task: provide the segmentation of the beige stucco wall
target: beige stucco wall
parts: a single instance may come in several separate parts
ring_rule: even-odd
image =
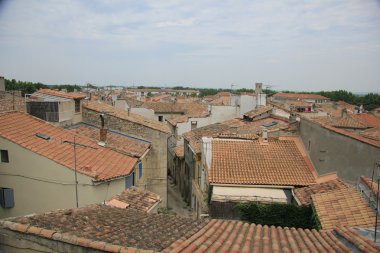
[[[75,112],[75,101],[76,100],[72,99],[69,101],[63,101],[59,102],[59,121],[60,121],[59,125],[64,126],[75,124],[81,122],[82,122],[82,105],[83,101],[81,98],[80,103],[80,110],[79,112]]]
[[[9,158],[9,163],[4,163],[0,162],[0,187],[14,188],[14,195],[15,207],[8,209],[0,208],[0,218],[24,215],[31,213],[36,213],[43,212],[60,208],[72,208],[76,207],[74,171],[67,168],[47,158],[34,153],[24,148],[5,139],[0,138],[0,149],[8,150]],[[79,207],[95,203],[100,203],[114,195],[119,193],[125,189],[125,179],[123,178],[98,185],[94,185],[91,178],[82,174],[78,173],[78,193]]]

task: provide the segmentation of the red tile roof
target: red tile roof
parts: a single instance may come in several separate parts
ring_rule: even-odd
[[[133,187],[123,191],[122,193],[118,194],[109,201],[116,200],[126,204],[128,209],[129,208],[137,211],[148,212],[158,204],[162,201],[161,200],[160,196],[152,192],[134,187]],[[112,203],[111,206],[113,206]]]
[[[269,131],[280,129],[285,129],[289,127],[289,123],[287,121],[272,117],[268,117],[266,118],[253,121],[248,121],[240,119],[235,119],[229,120],[222,122],[213,124],[198,128],[184,134],[183,136],[189,143],[192,148],[195,152],[200,153],[201,149],[202,137],[224,137],[233,138],[250,139],[254,139],[258,138],[258,134],[262,131],[262,125],[266,123],[272,122],[276,122],[274,126],[266,127]]]
[[[380,127],[380,118],[379,118],[372,114],[368,113],[362,113],[360,114],[353,114],[352,117],[359,121],[363,124],[370,127]]]
[[[272,106],[262,106],[248,112],[244,113],[244,117],[246,117],[251,118],[251,119],[256,117],[264,113],[270,112],[273,108]]]
[[[156,114],[157,113],[181,113],[186,115],[189,117],[205,117],[209,115],[208,108],[208,106],[203,104],[197,103],[183,103],[163,102],[145,102],[142,106],[142,107],[154,110]]]
[[[149,144],[129,138],[120,134],[116,134],[115,132],[108,131],[107,134],[106,146],[113,149],[131,156],[139,158],[150,148],[150,144]],[[78,125],[71,129],[72,132],[79,135],[88,137],[93,139],[99,142],[100,133],[98,128],[83,124]]]
[[[360,136],[361,135],[367,138],[375,140],[380,141],[380,127],[375,127],[377,128],[373,128],[365,130],[360,132]]]
[[[252,185],[256,184],[273,185],[302,186],[310,185],[316,183],[316,172],[301,143],[297,137],[289,138],[283,139],[269,139],[268,145],[262,145],[260,141],[232,140],[228,140],[216,139],[212,140],[212,161],[208,176],[210,184],[239,184]]]
[[[358,191],[351,187],[347,187],[322,193],[311,195],[312,201],[323,229],[329,229],[339,225],[354,227],[373,227],[375,223],[375,213]]]
[[[22,147],[56,162],[68,168],[74,170],[73,157],[73,146],[62,142],[67,141],[73,141],[75,135],[76,142],[90,147],[78,147],[76,152],[77,162],[77,172],[86,175],[93,178],[97,181],[101,181],[129,175],[132,171],[137,161],[137,159],[119,153],[107,148],[104,148],[96,144],[96,142],[89,138],[76,135],[69,131],[54,126],[46,122],[29,115],[18,112],[10,112],[6,113],[0,113],[0,137],[4,138]],[[50,137],[48,141],[36,136],[37,133],[41,133]]]
[[[375,140],[371,138],[368,138],[364,136],[362,136],[353,132],[348,131],[344,129],[338,128],[330,125],[324,122],[322,122],[316,118],[310,119],[303,117],[302,120],[305,120],[313,122],[318,124],[322,126],[322,127],[332,131],[346,136],[368,144],[376,147],[380,147],[380,142],[379,140]]]
[[[296,196],[301,203],[303,205],[307,205],[311,204],[311,196],[314,194],[327,192],[338,189],[346,188],[348,187],[344,182],[339,179],[335,179],[323,183],[312,185],[306,187],[298,188],[294,189],[295,196]]]
[[[316,94],[312,94],[294,93],[277,93],[273,95],[273,97],[277,97],[293,99],[310,99],[325,100],[329,100],[329,98]]]
[[[83,104],[83,107],[88,109],[91,110],[96,111],[101,113],[106,112],[112,116],[128,121],[145,126],[149,128],[157,130],[166,133],[170,134],[171,132],[169,128],[166,124],[147,118],[137,114],[132,113],[128,113],[128,112],[122,109],[116,108],[107,104],[99,102],[94,102],[90,101],[87,103]]]
[[[128,208],[124,209],[116,208],[104,205],[92,205],[83,208],[75,209],[58,210],[47,213],[10,219],[6,221],[0,220],[0,227],[22,233],[26,235],[30,234],[52,240],[56,245],[56,241],[82,246],[86,250],[92,249],[109,252],[145,252],[150,253],[162,251],[175,241],[181,238],[186,239],[195,233],[204,226],[204,221],[167,215],[149,214]]]
[[[46,89],[41,89],[35,92],[38,93],[53,96],[66,98],[71,99],[82,99],[86,97],[86,94],[78,92],[65,92],[56,90]]]
[[[229,252],[233,253],[242,252],[247,253],[251,252],[258,253],[268,253],[313,252],[352,252],[352,247],[358,251],[369,252],[379,252],[380,247],[375,244],[371,241],[361,236],[352,229],[344,227],[340,227],[327,231],[319,231],[306,229],[286,228],[272,226],[251,224],[239,221],[221,220],[211,220],[206,226],[188,239],[181,239],[175,242],[163,251],[167,253],[189,252],[194,253],[207,252],[211,253],[216,252]]]

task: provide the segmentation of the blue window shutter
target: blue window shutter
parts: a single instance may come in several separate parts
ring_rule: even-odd
[[[133,186],[134,184],[134,173],[132,173],[127,177],[125,179],[125,188],[129,188]]]
[[[139,178],[141,178],[142,174],[142,162],[139,162],[138,166],[139,174]]]

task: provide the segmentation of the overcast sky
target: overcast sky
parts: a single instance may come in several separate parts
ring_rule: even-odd
[[[71,0],[0,0],[0,74],[9,79],[39,82],[50,84],[65,83],[82,85],[88,82],[98,85],[143,85],[207,87],[228,88],[233,83],[239,88],[252,88],[255,82],[261,82],[277,90],[303,90],[310,91],[344,89],[356,92],[380,92],[380,1],[361,0],[291,1],[248,1],[195,0],[191,1],[161,0],[144,1]]]

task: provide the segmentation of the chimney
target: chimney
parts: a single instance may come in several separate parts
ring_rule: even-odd
[[[100,135],[98,145],[103,146],[105,146],[107,138],[107,129],[105,127],[105,114],[103,113],[101,114],[100,115],[101,122]]]
[[[130,116],[130,107],[128,107],[127,112],[128,112],[128,116]]]
[[[268,142],[268,130],[267,129],[263,129],[262,134],[262,140],[264,144],[267,144]]]
[[[341,117],[343,118],[347,118],[347,109],[342,109],[341,113]]]
[[[101,128],[100,131],[100,142],[105,144],[107,139],[107,129],[105,128]]]

